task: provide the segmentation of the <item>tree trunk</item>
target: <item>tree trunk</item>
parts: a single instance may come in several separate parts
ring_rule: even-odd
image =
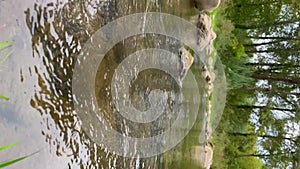
[[[276,36],[278,37],[266,36],[246,36],[247,38],[256,39],[267,39],[282,40],[300,40],[300,38],[290,37],[280,37]]]
[[[255,136],[265,138],[282,139],[291,141],[296,142],[297,136],[296,138],[292,138],[281,136],[264,135],[260,135],[255,133],[242,133],[231,132],[227,133],[227,134],[235,136],[241,136],[245,137],[250,136]],[[299,135],[298,137],[300,137]]]
[[[275,49],[269,48],[271,49],[263,50],[246,50],[245,53],[253,54],[256,53],[270,53],[279,52],[280,54],[283,53],[285,54],[290,53],[294,53],[298,52],[299,54],[299,49],[295,48],[289,48]]]
[[[262,28],[275,27],[279,25],[291,24],[294,23],[299,22],[299,20],[291,19],[293,20],[281,21],[277,22],[264,25],[244,25],[236,24],[235,25],[234,24],[235,28],[240,29],[257,29]]]
[[[277,67],[293,67],[297,68],[300,67],[300,65],[291,64],[291,63],[284,64],[270,63],[247,63],[244,65],[257,66],[262,66]]]
[[[254,109],[259,108],[257,109],[269,108],[271,110],[286,111],[292,112],[296,112],[298,110],[294,109],[281,108],[275,107],[261,106],[249,105],[233,105],[238,107],[236,108],[250,109]]]
[[[286,78],[278,77],[264,76],[256,74],[253,74],[251,77],[255,79],[262,80],[276,81],[280,81],[288,83],[300,85],[300,79],[285,77]]]
[[[276,90],[269,88],[252,87],[244,87],[243,90],[252,91],[259,91],[267,93],[282,93],[287,95],[291,95],[300,96],[300,93],[294,92],[285,91],[281,90]]]
[[[237,158],[250,157],[261,157],[259,158],[265,157],[269,157],[272,155],[270,154],[253,154],[255,153],[251,154],[239,155],[234,156]]]
[[[274,44],[279,43],[285,41],[283,40],[275,40],[277,41],[273,41],[261,43],[246,44],[243,44],[243,46],[248,47],[255,47],[265,45]]]

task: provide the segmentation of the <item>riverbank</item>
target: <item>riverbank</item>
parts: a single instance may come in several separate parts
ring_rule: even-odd
[[[219,161],[218,155],[223,156],[224,152],[224,148],[222,144],[225,138],[219,139],[220,133],[215,134],[215,131],[218,126],[222,116],[225,107],[226,97],[227,91],[226,78],[223,65],[221,62],[220,56],[218,52],[218,45],[221,35],[221,39],[223,38],[218,23],[220,23],[220,19],[218,13],[220,9],[218,8],[208,14],[210,18],[212,31],[217,36],[213,39],[212,39],[208,47],[206,60],[207,70],[203,72],[203,75],[208,77],[206,90],[207,94],[207,98],[206,102],[207,106],[207,111],[206,115],[207,121],[205,128],[206,137],[205,141],[206,141],[204,146],[210,149],[209,151],[206,151],[206,159],[203,164],[203,167],[208,168],[212,167],[213,161]]]

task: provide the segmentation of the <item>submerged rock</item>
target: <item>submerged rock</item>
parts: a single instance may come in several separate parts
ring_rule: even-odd
[[[174,73],[176,80],[171,76],[164,73],[160,70],[149,69],[141,72],[138,75],[131,83],[130,88],[130,95],[133,105],[139,109],[144,111],[150,108],[150,97],[149,99],[150,92],[156,89],[160,89],[161,91],[165,91],[169,92],[175,89],[175,93],[179,91],[182,86],[182,82],[188,71],[192,65],[194,61],[192,54],[188,50],[181,46],[178,51],[178,58],[172,58],[158,61],[163,65],[169,65],[166,62],[171,66],[170,71]]]
[[[179,50],[180,63],[181,67],[179,70],[180,72],[180,78],[179,76],[180,81],[182,81],[184,77],[187,73],[188,69],[190,68],[194,61],[194,59],[190,52],[188,51],[183,47],[182,46]]]

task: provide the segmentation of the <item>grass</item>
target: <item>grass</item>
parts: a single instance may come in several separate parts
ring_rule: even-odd
[[[8,166],[10,166],[25,159],[26,159],[31,156],[39,152],[37,150],[37,152],[21,157],[14,159],[1,162],[0,163],[0,168],[4,168]],[[8,41],[4,42],[1,42],[0,45],[0,52],[2,52],[7,49],[9,48],[9,47],[12,43],[12,41]],[[0,147],[0,151],[3,151],[13,147],[19,144],[19,142],[14,142],[16,143],[13,143]],[[12,53],[12,51],[9,52],[2,56],[0,56],[0,64],[4,62]],[[0,94],[0,99],[7,101],[9,101],[9,98],[5,96]]]
[[[216,78],[213,84],[214,84],[214,90],[211,95],[210,99],[211,105],[211,115],[210,120],[211,118],[210,124],[213,129],[214,127],[214,125],[218,125],[213,123],[213,121],[220,117],[214,117],[217,115],[223,114],[219,111],[222,111],[222,106],[226,103],[220,103],[221,100],[219,99],[220,95],[226,93],[226,88],[224,92],[224,86],[220,86],[226,81],[225,73],[224,75],[220,74],[223,72],[216,70],[212,69],[211,71],[215,72]],[[219,34],[218,22],[217,15],[220,11],[219,9],[216,9],[210,13],[209,14],[210,18],[211,16],[211,22],[213,30],[216,34]],[[218,45],[217,47],[218,36],[217,39],[213,40],[213,48],[211,56],[213,60],[213,67],[217,67],[216,66],[220,69],[221,69],[220,65],[216,65],[218,60],[218,55],[217,51]]]
[[[13,41],[7,41],[5,42],[1,42],[0,45],[0,52],[4,51],[4,50],[9,48],[11,45]],[[1,60],[0,58],[0,63],[3,63],[12,53],[12,51],[11,51],[7,53],[3,56],[0,56]]]
[[[0,94],[0,99],[2,99],[6,101],[9,101],[9,98],[5,96]]]
[[[8,41],[0,43],[0,51],[9,46],[10,44],[11,46],[12,41]]]
[[[13,41],[8,41],[4,42],[1,42],[0,45],[0,52],[4,51],[6,49],[11,45]],[[7,53],[2,56],[0,56],[0,64],[4,62],[12,53],[12,51],[11,51]],[[9,101],[9,98],[5,96],[0,94],[0,99],[7,101]]]
[[[219,11],[220,10],[216,9],[211,13],[210,14],[211,19],[212,23],[212,26],[215,31],[217,24],[216,16]]]
[[[219,70],[211,70],[215,73],[216,77],[214,84],[214,90],[211,95],[210,100],[211,104],[211,108],[210,127],[215,128],[218,123],[214,123],[215,120],[219,121],[221,117],[215,117],[221,115],[223,110],[221,106],[225,106],[226,98],[221,104],[220,95],[226,93],[227,89],[222,85],[226,80],[225,71],[223,75]],[[211,55],[213,62],[214,67],[216,66],[222,68],[217,65],[222,63],[215,63],[221,61],[218,58],[218,54],[217,49],[224,47],[218,44],[220,43],[228,43],[228,35],[224,36],[224,34],[219,35],[225,28],[225,32],[230,32],[232,28],[231,29],[230,23],[226,23],[225,21],[221,21],[222,23],[220,23],[220,15],[220,8],[216,8],[213,12],[209,14],[211,18],[212,27],[214,31],[217,35],[217,38],[213,42],[213,51]],[[214,145],[213,163],[211,167],[218,168],[224,168],[225,166],[226,160],[224,152],[226,147],[226,142],[228,142],[227,135],[226,133],[218,131],[213,131],[213,137],[212,142],[215,146]],[[227,25],[228,24],[230,25],[224,28],[223,25]],[[220,27],[219,23],[223,27]]]
[[[38,151],[29,155],[24,156],[19,158],[14,159],[5,161],[4,162],[0,162],[0,168],[4,168],[5,167],[10,166],[18,162],[28,158],[29,157],[37,153],[38,153]],[[3,151],[10,148],[15,146],[19,144],[19,142],[14,142],[16,143],[13,143],[6,145],[2,147],[0,147],[0,151]]]

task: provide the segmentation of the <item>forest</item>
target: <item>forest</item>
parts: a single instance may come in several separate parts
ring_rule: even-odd
[[[220,123],[213,136],[213,142],[215,145],[213,163],[212,168],[224,168],[257,169],[261,168],[300,169],[300,114],[299,107],[300,85],[300,2],[299,0],[224,0],[218,9],[213,12],[215,16],[214,23],[214,29],[217,34],[217,38],[214,42],[215,48],[220,57],[225,69],[228,88],[226,106]]]

